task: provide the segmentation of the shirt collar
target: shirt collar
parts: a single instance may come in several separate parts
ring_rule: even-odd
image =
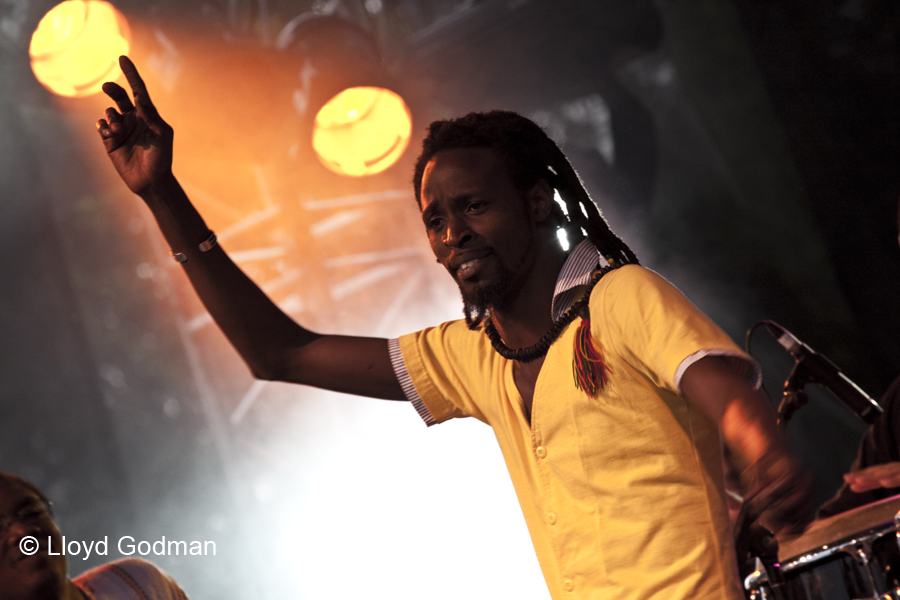
[[[584,239],[571,252],[565,262],[558,276],[551,306],[551,316],[554,321],[560,317],[570,306],[575,296],[576,288],[589,284],[591,274],[602,260],[598,251],[588,239]]]

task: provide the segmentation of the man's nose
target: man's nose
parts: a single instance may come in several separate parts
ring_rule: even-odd
[[[442,237],[442,242],[449,247],[461,247],[471,240],[474,234],[463,219],[450,217]]]

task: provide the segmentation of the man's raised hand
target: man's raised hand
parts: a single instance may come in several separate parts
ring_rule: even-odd
[[[106,109],[105,118],[97,121],[97,128],[106,150],[114,166],[123,180],[134,193],[141,195],[154,185],[164,183],[171,175],[173,130],[159,115],[149,96],[145,84],[134,65],[127,56],[121,56],[118,61],[132,91],[134,104],[122,87],[112,82],[105,83],[102,89],[115,103],[118,109],[110,107]]]

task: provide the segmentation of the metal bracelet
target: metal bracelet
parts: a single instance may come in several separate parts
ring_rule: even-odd
[[[210,230],[210,234],[208,238],[199,244],[198,248],[202,252],[207,252],[217,245],[217,238],[215,233]],[[181,252],[169,251],[174,260],[180,263],[185,263],[188,259],[187,255]]]
[[[199,244],[199,248],[201,252],[207,252],[213,248],[217,245],[217,238],[214,232],[210,231],[210,235],[206,240]]]

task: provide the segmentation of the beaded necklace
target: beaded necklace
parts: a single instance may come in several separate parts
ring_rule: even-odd
[[[484,328],[493,348],[504,358],[524,363],[531,362],[546,355],[550,346],[557,338],[563,329],[579,314],[583,319],[576,336],[573,363],[573,373],[576,387],[593,395],[605,385],[609,368],[603,363],[602,356],[595,348],[590,338],[589,303],[592,290],[605,274],[617,268],[617,266],[605,266],[594,272],[582,298],[570,306],[551,326],[538,342],[528,348],[511,349],[503,342],[490,317],[484,320]]]

